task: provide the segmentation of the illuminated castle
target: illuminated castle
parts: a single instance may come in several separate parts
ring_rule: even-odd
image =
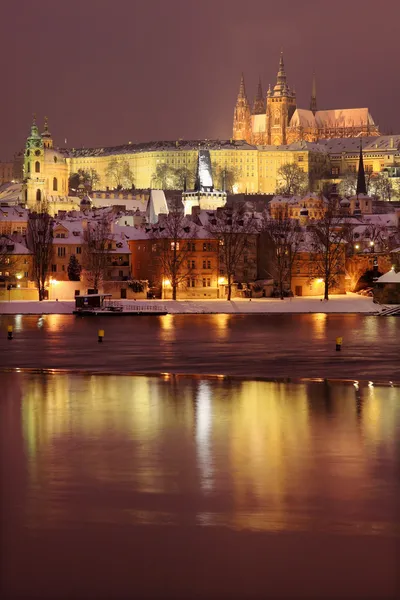
[[[282,52],[281,54],[276,84],[273,89],[269,86],[265,102],[260,81],[252,110],[247,99],[243,74],[241,79],[239,93],[234,111],[233,132],[233,139],[242,140],[255,145],[284,145],[299,141],[315,142],[319,139],[344,138],[366,136],[380,136],[379,130],[367,108],[318,110],[317,107],[315,76],[313,80],[311,100],[309,109],[302,109],[297,107],[295,91],[288,86]]]

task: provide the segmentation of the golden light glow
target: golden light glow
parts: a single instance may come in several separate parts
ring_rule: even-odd
[[[164,279],[163,282],[164,287],[168,287],[171,286],[171,281],[168,279]]]
[[[17,279],[20,280],[22,279],[23,275],[22,273],[17,273],[16,276]]]
[[[227,278],[225,277],[219,277],[218,280],[218,285],[223,285],[227,284]]]

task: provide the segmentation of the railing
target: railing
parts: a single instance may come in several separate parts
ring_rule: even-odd
[[[397,305],[390,307],[386,307],[381,311],[376,315],[380,316],[393,316],[399,314],[400,316],[400,306],[398,305]]]
[[[122,310],[124,312],[168,312],[165,305],[155,304],[141,304],[140,302],[136,302],[133,304],[127,304],[116,301],[109,301],[104,307],[118,310]]]

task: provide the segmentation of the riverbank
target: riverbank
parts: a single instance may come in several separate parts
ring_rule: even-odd
[[[380,311],[383,307],[373,303],[372,298],[361,296],[357,294],[349,293],[345,295],[332,295],[328,302],[319,297],[304,297],[286,298],[282,300],[274,298],[244,299],[234,299],[230,302],[223,300],[155,300],[154,303],[158,304],[162,303],[170,314],[270,314],[294,313],[301,314],[313,313],[368,314],[374,314]],[[13,301],[9,302],[3,301],[0,305],[0,314],[71,314],[74,309],[75,301]],[[144,303],[147,307],[152,301],[143,301],[121,300],[122,304],[139,306]]]

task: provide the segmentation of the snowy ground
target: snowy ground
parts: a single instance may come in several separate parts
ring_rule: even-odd
[[[256,313],[358,313],[373,314],[379,312],[383,307],[373,303],[372,298],[349,293],[345,295],[333,295],[327,302],[318,297],[288,298],[284,300],[268,298],[258,299],[235,299],[230,302],[222,300],[206,300],[174,301],[170,300],[138,301],[127,300],[121,302],[126,305],[135,306],[155,304],[159,306],[163,305],[170,314],[223,313],[237,314]],[[71,314],[74,308],[74,301],[14,301],[10,302],[0,302],[0,314]]]

